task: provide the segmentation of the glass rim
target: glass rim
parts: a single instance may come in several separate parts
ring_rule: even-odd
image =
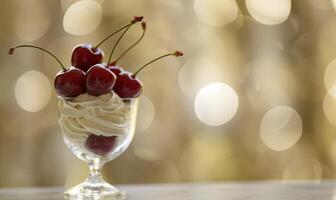
[[[72,100],[76,99],[77,97],[81,95],[86,94],[92,97],[98,97],[102,95],[105,95],[103,94],[97,96],[91,95],[90,95],[86,92],[84,93],[83,93],[75,97],[65,97],[58,95],[57,96],[58,99],[62,99],[71,101]],[[117,93],[113,92],[110,92],[114,95],[117,95],[121,100],[126,101],[134,101],[140,98],[141,95],[137,97],[133,98],[124,98],[120,97]],[[106,92],[105,94],[107,94]]]

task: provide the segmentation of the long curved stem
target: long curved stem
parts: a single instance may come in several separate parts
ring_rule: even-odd
[[[144,22],[142,22],[142,27],[143,31],[141,35],[138,40],[124,51],[114,62],[111,63],[114,65],[127,53],[132,49],[144,38],[146,31],[146,23]]]
[[[97,48],[107,40],[114,35],[126,28],[128,28],[134,24],[142,21],[143,20],[143,16],[134,16],[132,20],[131,19],[130,23],[120,28],[116,31],[110,34],[106,37],[99,43],[93,48]]]
[[[112,33],[106,37],[99,43],[93,48],[97,48],[107,40],[114,35],[118,33],[124,29],[131,26],[133,24],[131,23],[129,24],[128,24],[123,27],[122,27],[116,31]]]
[[[156,61],[161,59],[165,57],[172,56],[178,57],[183,56],[183,53],[180,51],[176,51],[172,53],[168,53],[157,58],[145,64],[138,69],[133,75],[134,77],[142,70],[147,66]]]
[[[145,64],[138,69],[134,74],[135,77],[142,69],[143,69],[147,66],[156,61],[165,57],[171,56],[174,54],[172,53],[168,53],[170,54],[166,54],[159,57]]]
[[[31,45],[19,45],[17,46],[11,47],[9,51],[9,53],[10,55],[14,53],[14,50],[18,48],[22,48],[25,47],[38,49],[47,53],[55,59],[61,66],[64,72],[65,71],[67,70],[63,64],[54,54],[47,50],[43,48],[37,46]]]
[[[131,26],[127,27],[126,29],[118,39],[114,46],[113,47],[113,48],[110,55],[107,63],[110,63],[111,60],[115,50],[117,46],[120,42],[122,38],[129,29]]]

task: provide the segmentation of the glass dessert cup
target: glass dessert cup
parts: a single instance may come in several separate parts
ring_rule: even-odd
[[[89,175],[84,182],[64,192],[65,199],[119,199],[124,199],[124,193],[111,185],[104,180],[101,174],[101,170],[104,164],[114,159],[123,153],[127,148],[133,139],[135,128],[137,111],[138,99],[122,99],[112,92],[96,97],[85,94],[79,96],[74,99],[65,99],[59,96],[59,106],[60,114],[59,123],[61,128],[64,141],[67,147],[80,159],[88,163],[89,169]]]

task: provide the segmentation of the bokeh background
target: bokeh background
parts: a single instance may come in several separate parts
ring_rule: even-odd
[[[26,43],[42,46],[54,52],[68,66],[73,46],[80,43],[96,44],[105,36],[126,23],[135,15],[143,15],[149,27],[144,40],[120,62],[121,66],[133,72],[142,64],[164,52],[179,49],[186,53],[181,59],[168,58],[153,65],[139,76],[145,87],[141,98],[136,137],[127,152],[104,167],[104,175],[113,184],[183,182],[278,179],[284,181],[310,179],[318,181],[335,178],[336,174],[336,46],[336,0],[140,0],[49,0],[13,0],[1,2],[0,62],[0,187],[71,185],[81,182],[88,173],[87,166],[70,153],[63,143],[57,121],[58,115],[56,94],[53,89],[53,79],[59,68],[58,64],[47,55],[32,49],[19,49],[13,57],[7,54],[9,46]],[[115,53],[119,54],[141,35],[140,25],[132,27]],[[112,39],[101,47],[107,56],[116,40]]]

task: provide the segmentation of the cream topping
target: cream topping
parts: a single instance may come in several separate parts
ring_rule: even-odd
[[[129,127],[130,121],[130,115],[131,109],[129,104],[123,102],[123,101],[119,96],[112,92],[95,97],[87,94],[83,94],[73,99],[69,100],[60,97],[58,105],[60,113],[59,123],[64,134],[73,139],[83,139],[83,137],[87,138],[91,134],[108,136],[117,135],[121,135],[125,133]]]

